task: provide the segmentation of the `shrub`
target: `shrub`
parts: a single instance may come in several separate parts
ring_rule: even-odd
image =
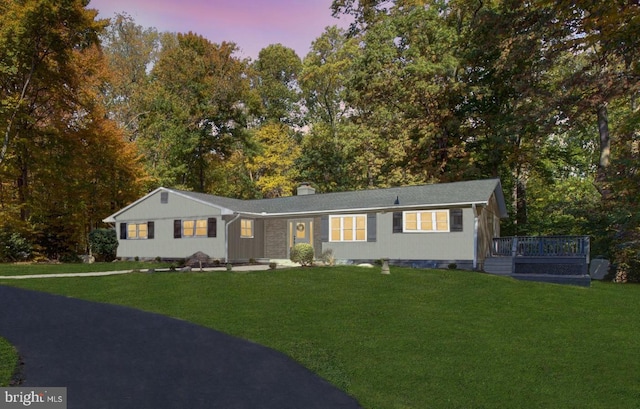
[[[89,233],[89,244],[96,261],[105,261],[109,262],[115,260],[118,243],[117,235],[115,229],[95,229]]]
[[[331,249],[327,249],[321,254],[320,259],[325,265],[335,266],[335,258],[333,254],[333,250]]]
[[[59,255],[58,260],[59,262],[64,263],[82,263],[82,261],[81,257],[77,254],[71,251],[67,251]]]
[[[627,247],[619,250],[618,251],[615,256],[615,275],[614,282],[621,282],[640,283],[640,256],[639,243],[630,243]]]
[[[269,264],[269,268],[272,270],[276,269],[277,267],[277,263],[275,262],[270,262]]]
[[[4,230],[0,232],[0,262],[12,262],[29,260],[33,255],[33,250],[31,245],[27,239],[23,237],[20,233]]]
[[[307,243],[297,243],[291,251],[290,258],[291,261],[301,264],[303,266],[308,266],[313,263],[314,255],[314,251],[313,246]]]

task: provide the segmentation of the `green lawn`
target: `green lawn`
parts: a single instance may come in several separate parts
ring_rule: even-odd
[[[0,337],[0,387],[7,387],[17,366],[18,358],[17,352],[11,344],[4,338]]]
[[[87,264],[82,263],[68,264],[27,264],[23,263],[9,264],[0,264],[0,276],[9,276],[47,274],[82,273],[91,272],[121,271],[138,269],[143,270],[151,268],[160,268],[169,267],[171,263],[139,262],[114,262],[108,263],[107,262]]]
[[[364,408],[637,408],[640,401],[640,286],[596,283],[589,288],[514,281],[510,279],[469,272],[393,268],[390,276],[379,275],[379,269],[339,267],[280,270],[251,273],[164,273],[72,279],[22,280],[8,284],[92,300],[127,305],[184,319],[264,344],[285,352],[358,399]]]

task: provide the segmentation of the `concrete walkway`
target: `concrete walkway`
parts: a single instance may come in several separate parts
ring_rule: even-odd
[[[114,275],[129,274],[134,272],[131,270],[123,270],[119,271],[96,272],[80,273],[71,273],[49,274],[18,275],[16,276],[4,276],[0,275],[0,280],[5,279],[13,280],[26,279],[52,278],[77,277],[90,277]],[[243,265],[233,266],[232,272],[266,271],[270,269],[269,265],[261,264],[255,264],[251,265]],[[196,272],[227,271],[225,267],[215,267],[213,268],[204,268],[201,270],[198,268],[193,268],[190,272]],[[294,267],[299,266],[294,264],[279,263],[277,269]],[[141,269],[140,272],[146,272],[146,269]],[[157,272],[163,272],[168,271],[163,269]],[[176,272],[180,272],[177,269]]]
[[[355,400],[279,352],[262,346],[184,321],[120,306],[104,304],[4,286],[0,286],[0,334],[16,347],[23,361],[23,386],[38,387],[67,387],[67,409],[174,409],[178,408],[273,409],[360,409]]]

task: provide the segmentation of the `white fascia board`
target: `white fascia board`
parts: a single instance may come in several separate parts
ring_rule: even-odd
[[[232,210],[203,201],[181,193],[177,191],[168,188],[160,187],[151,192],[115,213],[104,219],[102,221],[106,223],[115,223],[118,216],[152,196],[159,192],[164,191],[169,192],[190,200],[212,207],[219,209],[221,211],[221,215],[231,215],[235,213]]]
[[[361,208],[335,209],[305,212],[292,212],[272,213],[260,212],[262,213],[236,212],[246,216],[258,218],[280,217],[297,216],[310,216],[334,214],[368,213],[375,212],[390,212],[410,210],[431,209],[437,209],[457,207],[470,207],[475,204],[476,205],[487,206],[488,202],[468,202],[422,205],[404,205],[406,206],[397,205],[381,207]]]

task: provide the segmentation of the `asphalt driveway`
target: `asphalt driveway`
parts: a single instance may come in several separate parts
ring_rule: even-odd
[[[265,347],[187,322],[129,308],[91,302],[9,287],[0,286],[0,334],[16,346],[24,362],[22,386],[45,387],[67,387],[68,409],[130,408],[141,409],[217,408],[224,409],[244,408],[251,409],[330,409],[334,408],[359,409],[356,401],[281,353]]]

